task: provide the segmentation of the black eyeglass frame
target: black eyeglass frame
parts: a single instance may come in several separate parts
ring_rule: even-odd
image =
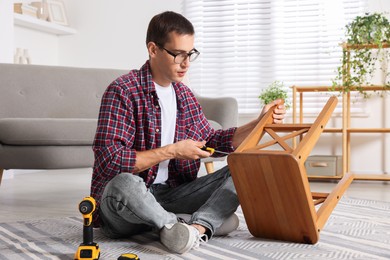
[[[156,44],[158,47],[164,50],[170,55],[173,57],[174,57],[174,61],[176,64],[180,64],[186,60],[188,57],[189,59],[189,61],[192,62],[196,60],[200,53],[199,51],[194,48],[194,49],[187,53],[188,52],[181,52],[177,54],[176,54],[171,51],[170,51],[159,44]],[[185,59],[182,55],[183,59],[181,62],[177,62],[176,60],[176,57],[184,54],[186,55]],[[191,56],[194,54],[196,54],[196,56]],[[195,58],[190,58],[193,57]]]

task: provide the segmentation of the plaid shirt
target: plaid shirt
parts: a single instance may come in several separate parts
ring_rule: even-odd
[[[161,141],[161,114],[148,60],[139,70],[133,70],[117,79],[108,86],[102,98],[97,128],[93,146],[95,160],[91,185],[91,196],[95,198],[98,210],[103,191],[107,183],[114,177],[122,172],[133,173],[136,160],[136,151],[144,151],[160,147]],[[225,130],[214,130],[205,117],[199,104],[190,89],[181,83],[173,83],[173,87],[177,97],[177,116],[174,142],[189,139],[200,141],[207,140],[207,146],[223,151],[233,152],[232,138],[236,128],[232,128]],[[171,159],[169,165],[169,174],[167,182],[172,188],[183,183],[192,181],[196,179],[200,164],[200,160],[187,160]],[[156,177],[158,164],[138,174],[144,180],[147,187],[151,185]],[[94,219],[95,226],[99,226],[98,211],[96,209]]]

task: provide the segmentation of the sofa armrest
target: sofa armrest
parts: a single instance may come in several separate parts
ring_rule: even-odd
[[[197,99],[199,102],[207,119],[214,121],[221,125],[223,130],[232,127],[236,127],[238,123],[238,108],[237,99],[230,97],[207,97],[197,96]]]

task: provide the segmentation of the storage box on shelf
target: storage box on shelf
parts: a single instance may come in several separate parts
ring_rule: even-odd
[[[340,156],[326,155],[312,155],[314,156],[309,156],[305,163],[306,171],[308,176],[342,176],[342,157]]]

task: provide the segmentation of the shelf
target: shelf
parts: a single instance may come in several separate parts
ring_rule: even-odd
[[[292,86],[292,88],[296,88],[296,92],[302,93],[300,92],[334,92],[332,91],[340,92],[343,88],[339,86],[334,87],[334,90],[332,86]],[[383,91],[390,90],[390,88],[386,86],[372,85],[368,86],[361,86],[360,88],[366,91]],[[352,87],[351,86],[350,91],[356,91],[359,89],[356,87]]]
[[[354,180],[365,180],[370,181],[368,180],[383,181],[390,181],[390,175],[388,174],[354,174]]]
[[[342,133],[342,129],[340,128],[325,128],[323,132],[326,133]]]
[[[341,176],[319,176],[309,175],[308,177],[309,181],[322,180],[339,180],[343,177]]]
[[[342,46],[342,48],[346,50],[350,50],[367,49],[378,49],[379,47],[379,45],[377,44],[352,44],[344,43],[340,45]],[[390,48],[390,44],[387,42],[383,42],[382,44],[382,48]]]
[[[390,133],[390,128],[369,128],[371,129],[365,128],[351,128],[346,130],[348,131],[346,132],[355,133]]]
[[[31,16],[18,14],[19,13],[14,13],[14,25],[16,25],[27,28],[39,31],[57,35],[69,35],[77,33],[75,29],[65,26],[60,25],[35,18]]]
[[[353,133],[390,133],[390,128],[350,128],[346,129],[346,132]],[[284,132],[289,132],[293,131],[297,128],[301,128],[304,127],[308,128],[312,125],[310,124],[282,124],[279,126],[274,126],[273,128],[278,131],[281,132],[286,131]],[[344,129],[340,128],[326,128],[322,131],[325,133],[342,133]]]
[[[345,130],[347,131],[345,132],[354,133],[390,133],[390,128],[350,128]],[[327,133],[342,133],[343,130],[340,128],[327,128],[322,132]]]
[[[390,181],[390,175],[388,174],[354,174],[354,180],[374,181]],[[339,180],[343,177],[341,176],[308,176],[308,178],[310,181],[321,180]]]

